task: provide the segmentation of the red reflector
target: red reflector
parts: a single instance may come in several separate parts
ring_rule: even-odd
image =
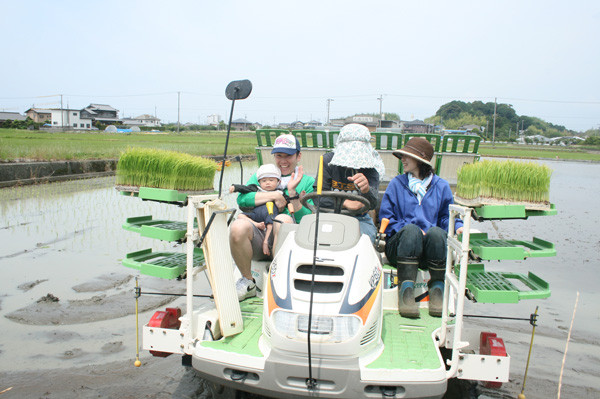
[[[495,333],[487,332],[481,332],[480,337],[480,354],[486,355],[501,356],[507,356],[505,345],[502,339],[497,337]],[[500,388],[503,384],[500,382],[495,382],[485,381],[484,386],[488,388]]]
[[[181,316],[181,308],[166,308],[166,311],[156,311],[150,320],[148,324],[149,327],[153,327],[169,329],[179,329],[181,322],[179,319]],[[154,356],[159,357],[166,357],[172,354],[168,352],[152,351],[151,349],[150,353]]]

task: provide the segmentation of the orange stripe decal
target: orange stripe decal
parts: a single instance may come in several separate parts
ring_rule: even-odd
[[[381,286],[382,279],[379,279],[379,280],[378,284],[376,288],[369,299],[361,309],[354,313],[356,315],[362,319],[363,325],[365,324],[372,308]]]

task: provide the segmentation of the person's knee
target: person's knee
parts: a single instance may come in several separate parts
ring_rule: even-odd
[[[372,222],[370,223],[360,223],[359,226],[361,234],[364,234],[368,236],[372,243],[376,242],[375,241],[376,236],[377,232],[376,228]]]
[[[235,241],[240,241],[244,239],[252,239],[252,225],[249,221],[242,219],[238,219],[231,223],[230,230],[230,240]]]
[[[398,233],[400,235],[399,239],[403,242],[404,245],[408,245],[417,248],[421,248],[423,244],[423,233],[420,227],[414,224],[408,224],[401,229]]]
[[[445,248],[447,240],[447,232],[444,230],[436,226],[429,228],[424,238],[424,246],[428,248],[436,247],[441,247]]]
[[[279,221],[282,223],[293,223],[293,220],[291,216],[286,214],[280,214],[274,219]]]
[[[412,224],[408,224],[401,229],[392,239],[392,244],[390,250],[393,251],[393,255],[398,259],[403,258],[419,258],[423,250],[423,234],[420,228],[416,225]],[[387,244],[386,246],[386,254],[388,253]]]
[[[430,267],[441,264],[445,264],[447,239],[447,232],[436,226],[429,229],[424,239],[424,251],[423,262],[424,266]]]
[[[417,237],[420,233],[422,236],[422,231],[417,225],[413,224],[406,224],[400,231],[400,233],[402,233],[406,235],[417,235]]]
[[[445,240],[447,236],[448,233],[443,229],[437,226],[433,226],[427,231],[426,236],[428,238],[436,240]]]

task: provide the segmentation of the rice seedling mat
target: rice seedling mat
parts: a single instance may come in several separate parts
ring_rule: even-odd
[[[213,189],[214,176],[216,171],[216,164],[213,160],[179,152],[145,148],[130,148],[121,154],[116,169],[116,183],[120,185],[127,185],[145,187],[153,187],[176,190],[191,191],[199,191]]]
[[[140,271],[141,274],[166,279],[174,279],[184,274],[186,270],[186,253],[160,252],[152,252],[152,249],[146,249],[127,254],[125,259],[121,260],[123,265]],[[193,267],[201,267],[205,265],[203,250],[199,248],[194,248],[193,263]]]
[[[475,208],[485,206],[499,206],[518,205],[523,206],[526,210],[549,211],[551,207],[549,196],[550,182],[552,171],[548,166],[537,164],[533,162],[519,162],[511,160],[503,161],[495,161],[485,160],[478,162],[465,164],[457,171],[457,182],[455,198],[455,202],[464,206]]]
[[[550,204],[549,210],[536,210],[528,209],[523,205],[487,205],[473,208],[472,215],[474,219],[479,221],[497,219],[495,220],[508,219],[526,219],[531,216],[549,216],[558,214],[555,204]]]
[[[541,299],[550,297],[551,293],[549,288],[549,284],[536,275],[530,272],[526,275],[517,273],[507,272],[485,272],[483,264],[478,263],[473,263],[468,265],[466,287],[471,293],[473,297],[477,302],[486,303],[517,303],[521,300],[532,299]],[[457,264],[455,272],[459,273],[459,268]]]
[[[125,230],[139,233],[141,236],[166,241],[179,241],[184,239],[187,231],[187,222],[164,220],[154,220],[150,214],[146,216],[132,217],[126,219],[126,221],[122,226]],[[197,230],[197,223],[195,223],[195,227]]]
[[[493,239],[489,239],[487,233],[471,233],[469,243],[471,251],[483,260],[522,260],[529,257],[551,257],[556,255],[556,250],[554,244],[533,236],[533,241]]]

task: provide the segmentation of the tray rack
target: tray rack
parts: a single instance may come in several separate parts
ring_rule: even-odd
[[[185,237],[187,229],[187,224],[184,222],[165,220],[153,219],[151,215],[143,216],[127,218],[122,227],[128,231],[139,233],[141,236],[166,241],[182,241]],[[193,226],[197,229],[197,223]]]
[[[527,274],[503,271],[490,271],[485,269],[482,263],[468,263],[466,287],[472,299],[478,302],[487,303],[515,303],[527,299],[540,299],[549,297],[551,294],[548,283],[534,273],[528,272]],[[523,260],[527,258],[556,256],[555,244],[533,236],[532,241],[501,239],[489,239],[487,233],[470,233],[469,249],[473,258],[479,260]],[[556,206],[552,204],[550,210],[544,211],[526,209],[523,205],[486,205],[472,209],[472,217],[476,220],[526,219],[531,216],[548,216],[557,214]],[[456,265],[456,274],[458,275],[460,266]]]
[[[167,279],[174,279],[183,276],[186,270],[186,253],[164,252],[153,252],[150,248],[126,254],[126,258],[121,261],[123,265],[140,271],[141,274]],[[193,261],[194,267],[202,267],[204,264],[204,257],[202,249],[195,247],[194,252]]]
[[[182,277],[186,271],[186,253],[160,251],[155,253],[150,248],[128,253],[121,263],[127,267],[139,270],[140,274],[166,279],[173,279]],[[186,239],[187,229],[187,222],[156,219],[149,215],[127,218],[122,226],[125,230],[138,233],[144,237],[166,241],[182,243]],[[185,192],[176,190],[131,186],[117,186],[116,188],[121,194],[146,200],[181,206],[187,205],[189,195],[203,194],[203,202],[215,199],[219,196],[212,190],[197,192]],[[204,252],[199,248],[194,248],[193,255],[193,267],[205,267]],[[197,230],[197,222],[194,226]]]

